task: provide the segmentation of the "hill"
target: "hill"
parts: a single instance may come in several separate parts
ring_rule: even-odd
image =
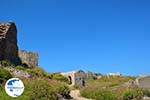
[[[61,73],[63,72],[57,73],[48,73],[38,66],[38,53],[36,52],[30,52],[23,50],[18,50],[17,39],[17,30],[16,26],[14,22],[10,21],[11,22],[5,23],[7,24],[0,22],[0,100],[70,100],[76,98],[70,96],[70,90],[72,94],[73,93],[76,93],[75,97],[80,98],[80,99],[84,97],[84,99],[89,98],[95,100],[140,100],[144,98],[142,97],[150,97],[150,91],[147,89],[143,89],[146,88],[150,88],[149,82],[150,78],[149,75],[147,78],[147,76],[143,78],[139,78],[139,83],[141,83],[140,85],[134,84],[134,81],[136,77],[128,76],[123,76],[119,73],[109,73],[110,77],[97,73],[90,72],[85,73],[85,72],[81,70],[77,70],[69,72]],[[24,93],[20,96],[16,98],[13,98],[7,95],[5,91],[5,84],[7,80],[14,77],[19,78],[24,82],[25,88]],[[78,93],[79,95],[81,91],[81,97],[78,97]],[[77,91],[73,92],[74,89],[77,89]],[[141,88],[138,87],[140,86]]]
[[[144,99],[142,98],[150,97],[150,91],[148,89],[140,88],[134,83],[134,81],[136,78],[137,77],[129,76],[117,76],[115,77],[111,76],[113,77],[102,76],[102,78],[94,80],[95,79],[91,79],[87,80],[87,85],[81,89],[80,88],[81,94],[82,96],[88,98],[90,98],[96,100],[150,100],[150,99]]]
[[[68,85],[68,81],[66,77],[64,77],[59,73],[48,73],[44,71],[44,70],[39,67],[30,68],[26,68],[22,66],[17,66],[11,65],[3,61],[3,63],[1,62],[0,75],[0,100],[56,100],[64,98],[70,98],[69,94],[70,92],[69,86]],[[11,77],[16,77],[21,79],[23,82],[25,86],[25,88],[24,93],[20,96],[16,98],[13,98],[7,95],[5,91],[5,84],[8,79],[13,78]]]

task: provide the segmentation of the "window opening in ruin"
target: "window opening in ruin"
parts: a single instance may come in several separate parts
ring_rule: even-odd
[[[72,80],[71,76],[68,76],[69,80],[69,84],[72,84]]]
[[[85,86],[85,81],[86,80],[82,79],[82,86]]]

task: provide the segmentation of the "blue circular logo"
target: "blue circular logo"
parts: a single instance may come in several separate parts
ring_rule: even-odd
[[[5,85],[5,90],[8,95],[12,97],[18,97],[19,96],[23,93],[24,89],[24,85],[22,81],[18,78],[12,78],[8,80]]]

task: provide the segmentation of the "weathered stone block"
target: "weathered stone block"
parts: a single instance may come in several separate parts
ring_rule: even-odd
[[[31,68],[37,66],[38,66],[38,53],[34,52],[30,52],[23,50],[19,50],[19,56],[22,62],[23,63],[29,65],[27,66]]]
[[[141,75],[143,76],[139,76],[136,80],[137,85],[141,88],[150,89],[150,75]]]

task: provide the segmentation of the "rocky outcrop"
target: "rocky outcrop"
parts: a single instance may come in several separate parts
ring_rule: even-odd
[[[4,60],[8,62],[16,65],[21,64],[21,62],[18,56],[18,52],[17,39],[17,31],[16,26],[14,22],[8,22],[7,24],[1,23],[0,24],[0,61],[3,60]]]
[[[3,23],[0,22],[0,61],[4,60],[5,61],[6,61],[11,64],[18,65],[25,65],[29,67],[33,67],[38,66],[38,53],[34,52],[28,52],[24,50],[20,50],[20,51],[18,50],[17,41],[17,29],[15,23],[11,21],[12,22],[5,23],[7,24]]]
[[[16,77],[25,78],[31,78],[31,75],[26,71],[21,70],[13,68],[7,67],[4,68],[9,71],[9,73],[10,71],[12,75]]]

